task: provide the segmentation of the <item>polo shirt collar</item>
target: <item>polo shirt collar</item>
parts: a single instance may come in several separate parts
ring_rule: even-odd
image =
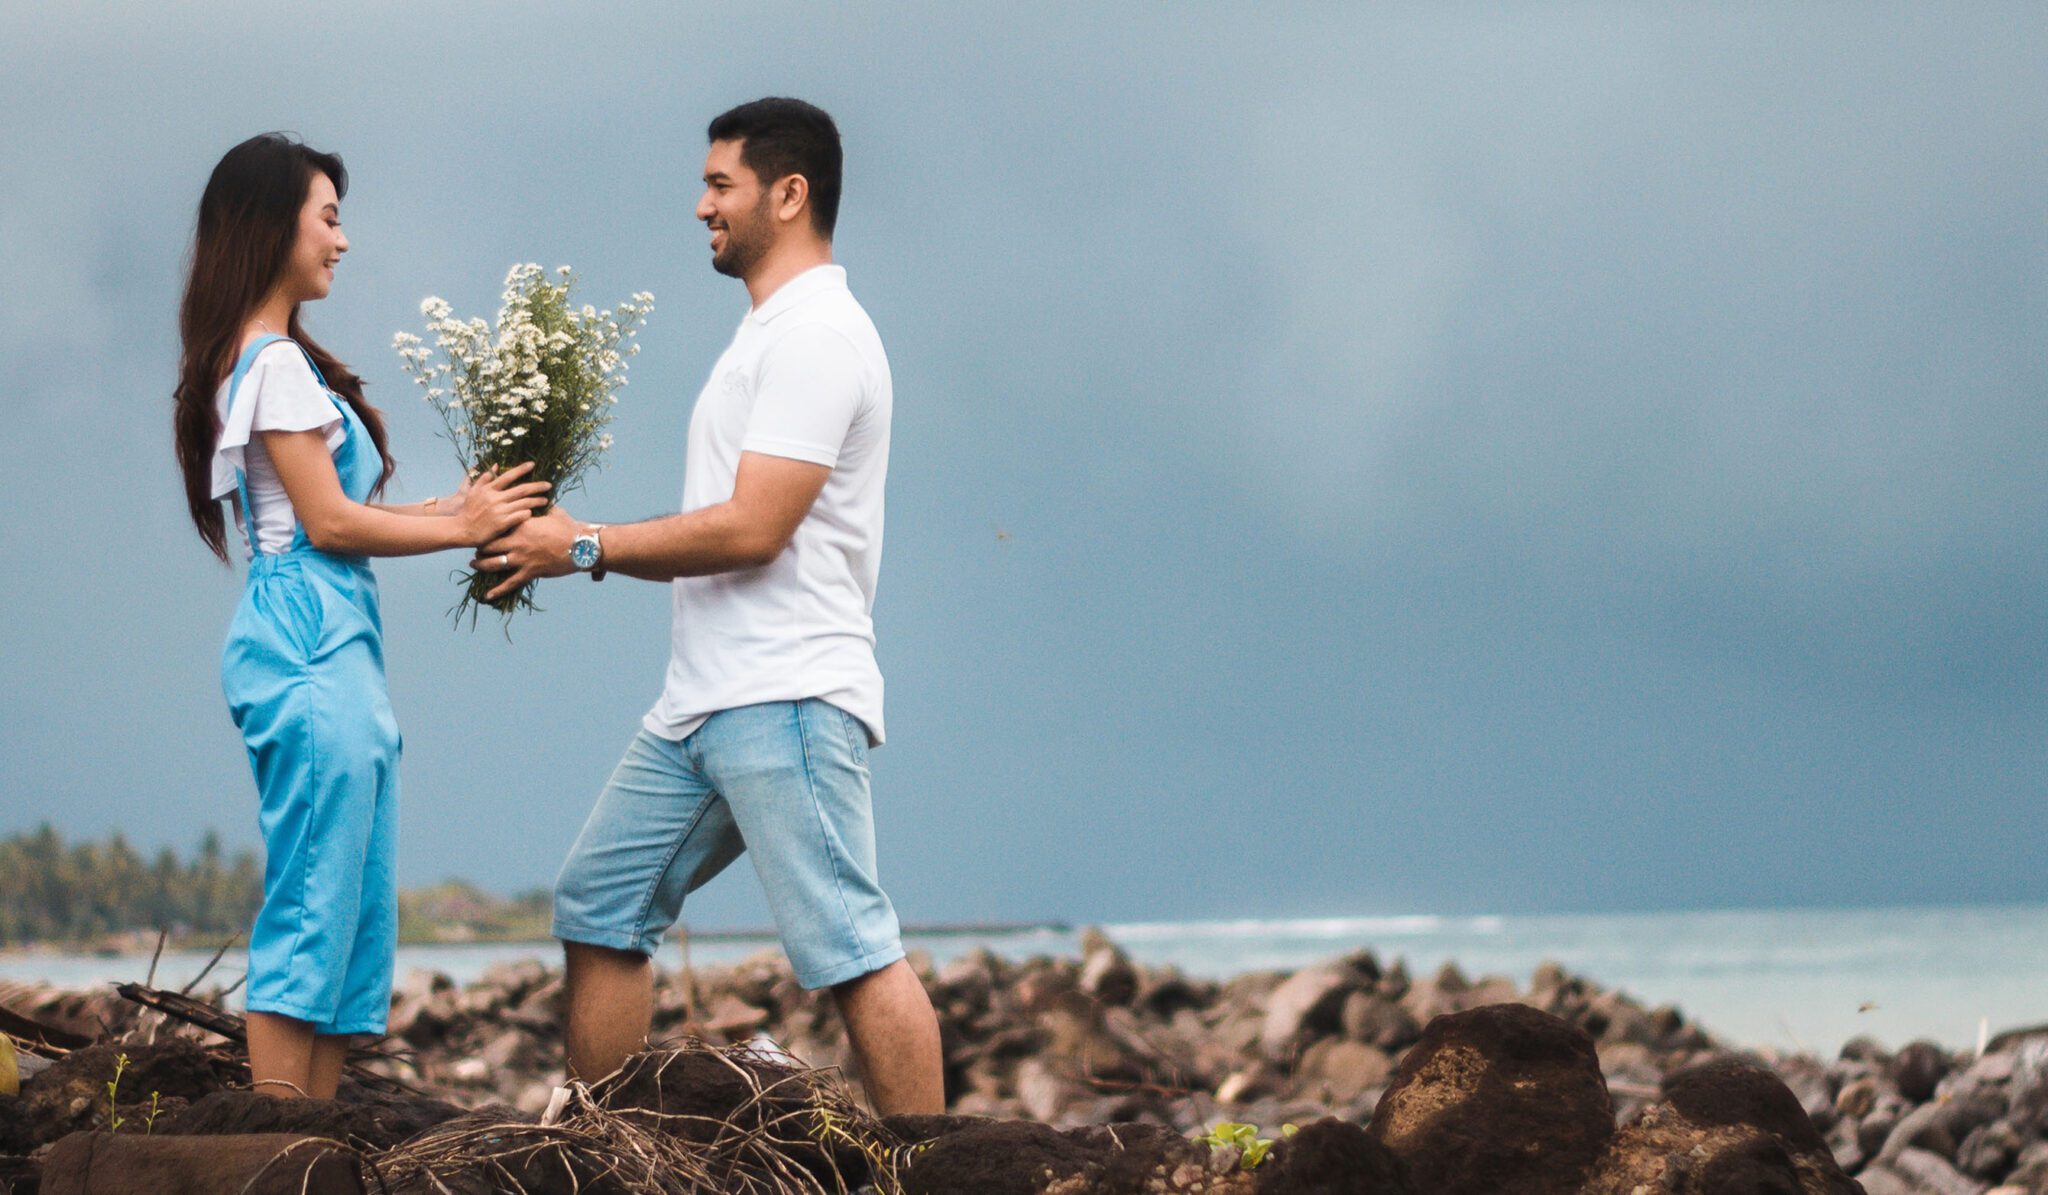
[[[754,322],[764,324],[813,296],[835,290],[846,290],[846,270],[838,264],[830,263],[813,267],[790,279],[748,313]]]

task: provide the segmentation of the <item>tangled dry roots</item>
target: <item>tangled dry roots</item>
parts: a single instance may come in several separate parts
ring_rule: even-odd
[[[843,1195],[870,1183],[883,1194],[901,1191],[899,1173],[910,1151],[854,1102],[833,1072],[805,1068],[746,1046],[716,1047],[690,1039],[636,1056],[591,1088],[575,1086],[553,1124],[533,1124],[482,1116],[458,1118],[377,1156],[371,1162],[387,1190],[405,1195],[467,1195],[501,1191],[535,1195],[559,1191],[590,1195],[695,1195],[716,1192],[762,1195]]]

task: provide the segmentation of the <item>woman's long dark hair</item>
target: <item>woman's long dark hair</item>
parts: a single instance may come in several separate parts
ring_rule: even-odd
[[[284,276],[297,235],[300,215],[315,171],[328,176],[339,198],[347,192],[347,174],[339,156],[313,150],[282,133],[264,133],[235,146],[215,166],[201,198],[189,273],[179,315],[182,347],[174,415],[175,443],[192,518],[204,543],[224,561],[228,560],[222,505],[211,493],[211,465],[219,432],[214,395],[236,362],[244,323]],[[376,489],[381,490],[394,468],[381,415],[365,400],[360,377],[305,334],[295,304],[285,333],[309,353],[331,389],[349,403],[363,422],[383,463]]]

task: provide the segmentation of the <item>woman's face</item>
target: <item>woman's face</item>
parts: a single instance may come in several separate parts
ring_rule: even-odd
[[[281,286],[297,303],[325,298],[331,289],[335,265],[349,246],[340,224],[337,195],[332,180],[317,170],[312,176],[306,200],[300,212],[296,238]]]

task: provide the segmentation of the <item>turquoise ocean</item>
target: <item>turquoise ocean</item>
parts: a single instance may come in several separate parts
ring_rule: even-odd
[[[1847,1039],[1865,1034],[1892,1048],[1921,1037],[1955,1048],[1975,1047],[1982,1033],[2048,1021],[2048,906],[1689,912],[1510,916],[1382,916],[1222,921],[1106,923],[1102,930],[1143,963],[1174,965],[1194,976],[1221,978],[1253,970],[1291,969],[1365,948],[1386,964],[1399,957],[1418,977],[1452,961],[1470,978],[1502,974],[1522,985],[1545,959],[1650,1004],[1671,1004],[1731,1045],[1834,1054]],[[948,931],[909,935],[906,944],[940,963],[980,947],[1013,959],[1078,952],[1079,930],[1043,927]],[[84,987],[145,977],[149,956],[31,953],[0,954],[0,980]],[[409,946],[399,951],[399,974],[422,967],[470,982],[495,963],[531,957],[559,959],[552,942]],[[689,946],[692,965],[716,965],[777,947],[771,935],[699,935]],[[180,986],[206,965],[207,953],[175,953],[158,963],[159,986]],[[656,960],[670,970],[683,965],[683,947],[672,937]],[[241,955],[232,951],[214,973],[231,981],[241,973]]]

